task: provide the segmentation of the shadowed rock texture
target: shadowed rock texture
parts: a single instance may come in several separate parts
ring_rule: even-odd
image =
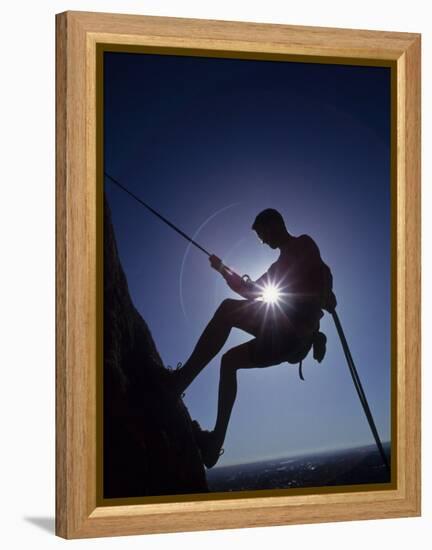
[[[163,382],[165,369],[146,323],[133,305],[129,292],[126,278],[119,259],[109,208],[105,200],[104,211],[104,326],[103,411],[104,463],[103,490],[104,498],[114,498],[208,492],[204,467],[193,436],[190,416],[183,402],[168,392]]]

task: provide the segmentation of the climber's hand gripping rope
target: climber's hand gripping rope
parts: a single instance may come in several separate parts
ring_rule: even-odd
[[[253,290],[253,283],[249,276],[245,275],[241,276],[224,264],[220,258],[214,255],[210,255],[209,259],[211,267],[218,271],[223,276],[230,288],[236,292],[242,293],[246,291],[249,292]]]

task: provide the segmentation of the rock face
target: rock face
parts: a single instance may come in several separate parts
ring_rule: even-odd
[[[146,323],[133,305],[129,292],[126,278],[119,259],[108,203],[105,199],[104,212],[104,327],[103,410],[104,498],[120,498],[155,495],[169,495],[208,492],[205,470],[193,436],[190,416],[182,400],[174,397],[163,384],[165,369]]]

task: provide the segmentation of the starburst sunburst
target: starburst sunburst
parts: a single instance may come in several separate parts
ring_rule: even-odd
[[[281,294],[277,286],[276,286],[272,284],[269,284],[263,287],[261,299],[266,303],[271,304],[277,304],[281,298]]]

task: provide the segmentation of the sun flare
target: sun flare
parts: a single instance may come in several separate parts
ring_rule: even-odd
[[[266,285],[263,289],[262,296],[262,301],[269,304],[277,304],[280,298],[280,293],[277,287],[271,284],[268,284],[270,285]]]

